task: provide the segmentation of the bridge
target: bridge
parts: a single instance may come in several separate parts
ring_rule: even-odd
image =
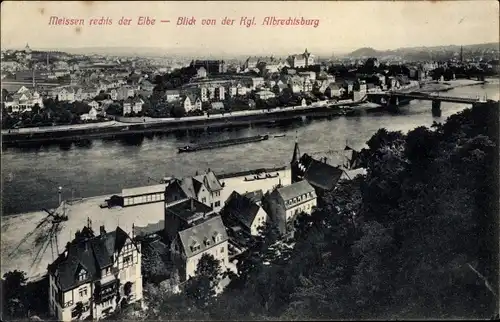
[[[457,103],[462,104],[473,104],[479,102],[485,102],[487,101],[486,97],[482,98],[478,96],[475,98],[463,97],[443,96],[436,93],[431,93],[429,94],[416,91],[409,92],[395,91],[388,91],[384,92],[367,93],[368,99],[375,99],[379,103],[385,104],[389,107],[398,109],[402,101],[423,100],[432,101],[432,112],[433,116],[441,116],[441,102]]]

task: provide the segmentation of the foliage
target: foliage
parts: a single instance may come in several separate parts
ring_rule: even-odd
[[[321,206],[310,215],[298,217],[294,247],[285,256],[276,254],[279,236],[269,227],[265,229],[272,238],[258,237],[248,251],[238,258],[238,273],[220,296],[203,301],[203,314],[199,305],[190,311],[189,299],[180,295],[172,303],[177,303],[176,314],[188,318],[245,320],[264,319],[357,319],[492,318],[497,314],[498,298],[491,285],[498,285],[498,238],[493,224],[498,213],[497,185],[498,175],[498,106],[482,104],[451,116],[445,124],[433,126],[433,130],[421,127],[406,134],[381,129],[367,142],[368,148],[363,153],[367,175],[340,182],[335,191],[324,193]],[[209,288],[209,278],[197,281],[198,294]]]
[[[141,268],[143,276],[144,281],[160,281],[164,279],[169,275],[169,271],[166,263],[166,259],[158,250],[151,246],[147,245],[143,245],[143,254],[141,264]]]
[[[190,278],[188,281],[185,289],[187,298],[194,303],[200,308],[207,306],[212,298],[216,293],[216,289],[221,279],[222,274],[220,262],[211,255],[203,254],[199,261],[195,272],[195,276]]]
[[[8,314],[12,317],[17,317],[24,316],[25,314],[27,299],[26,300],[27,292],[26,293],[27,285],[27,278],[26,273],[22,271],[14,270],[15,271],[10,271],[4,274],[2,282],[2,295],[4,308]]]

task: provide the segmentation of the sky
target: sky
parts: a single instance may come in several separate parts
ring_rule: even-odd
[[[367,2],[347,1],[229,1],[177,2],[155,1],[80,1],[76,2],[26,1],[3,1],[1,5],[1,48],[23,48],[28,42],[32,49],[43,48],[57,49],[87,47],[151,47],[174,51],[194,51],[198,53],[223,54],[283,54],[303,51],[306,47],[310,52],[321,54],[345,53],[362,47],[370,47],[381,50],[420,46],[459,45],[499,42],[499,3],[495,0],[473,0],[469,1],[443,1],[385,2],[371,1]],[[318,26],[262,26],[264,17],[318,19]],[[49,25],[51,16],[62,18],[84,19],[85,26]],[[112,18],[112,25],[88,25],[91,18]],[[178,17],[194,17],[197,24],[189,26],[177,26]],[[240,18],[245,17],[255,17],[255,25],[249,28],[240,25]],[[136,25],[140,16],[156,19],[155,25]],[[202,19],[216,19],[216,26],[202,26]],[[132,19],[131,25],[119,25],[118,21],[123,17]],[[232,26],[220,24],[225,17],[236,20]],[[158,20],[171,20],[164,24]]]

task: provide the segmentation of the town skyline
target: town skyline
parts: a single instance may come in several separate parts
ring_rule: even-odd
[[[307,8],[298,2],[266,2],[265,13],[259,1],[247,3],[235,2],[221,8],[221,2],[190,2],[186,5],[178,2],[154,2],[137,9],[134,3],[94,3],[90,5],[82,3],[61,3],[55,4],[48,2],[4,2],[2,13],[2,48],[23,48],[28,42],[31,48],[69,50],[103,47],[110,48],[142,48],[146,50],[163,50],[178,54],[203,51],[215,56],[234,55],[257,55],[268,54],[283,55],[302,51],[306,48],[319,55],[345,54],[362,47],[369,47],[382,50],[412,47],[428,47],[454,45],[467,45],[498,42],[498,6],[493,1],[440,3],[417,2],[413,3],[377,2],[352,4],[345,2],[308,2]],[[47,24],[52,16],[81,18],[86,20],[103,17],[113,19],[116,24],[105,26],[56,26]],[[286,19],[290,17],[303,17],[307,19],[320,19],[317,28],[310,26],[284,26],[278,27],[262,26],[259,21],[268,16]],[[118,26],[115,22],[124,16],[134,18],[142,16],[170,19],[170,23],[152,26]],[[217,20],[218,25],[209,27],[195,26],[176,26],[176,18],[185,17],[210,17]],[[256,17],[256,25],[249,28],[238,25],[237,17]],[[225,17],[235,18],[235,26],[221,26],[220,21]],[[30,24],[24,24],[14,17],[21,11]],[[352,23],[363,20],[354,29]]]

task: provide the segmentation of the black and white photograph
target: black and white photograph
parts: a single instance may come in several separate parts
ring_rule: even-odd
[[[2,1],[1,6],[1,284],[1,320],[6,321],[118,321],[465,320],[499,320],[499,188],[500,13],[498,0],[464,1]]]

